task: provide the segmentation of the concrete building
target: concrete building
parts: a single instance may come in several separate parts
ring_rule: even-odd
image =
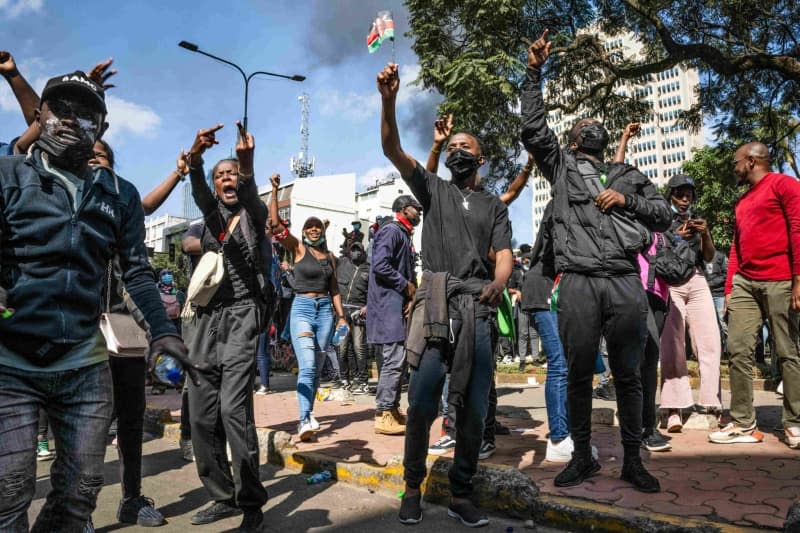
[[[164,236],[167,234],[167,229],[187,221],[185,218],[166,214],[166,215],[146,217],[145,222],[145,228],[146,230],[145,243],[148,248],[152,248],[155,253],[164,253],[168,252],[168,248],[169,238]]]
[[[700,81],[697,69],[678,66],[665,71],[647,76],[637,82],[618,83],[615,90],[619,95],[636,95],[651,103],[652,113],[650,117],[639,117],[642,124],[641,133],[629,141],[626,157],[626,162],[637,167],[658,186],[664,185],[672,175],[680,173],[683,162],[691,158],[691,150],[703,146],[702,133],[693,133],[677,124],[678,113],[688,109],[698,101],[694,90]],[[551,197],[549,184],[539,175],[532,178],[532,215],[534,236],[538,233],[544,208]],[[609,54],[620,54],[625,57],[634,57],[640,53],[642,45],[630,35],[621,35],[605,40],[604,47]],[[548,124],[561,140],[582,114],[565,115],[558,111],[548,113]],[[611,146],[617,146],[617,139],[612,139]]]
[[[338,254],[340,246],[344,240],[342,229],[350,231],[353,220],[360,220],[365,238],[364,246],[368,245],[368,227],[375,222],[377,216],[393,216],[391,208],[394,199],[403,194],[411,194],[407,185],[399,178],[387,178],[359,193],[356,192],[356,181],[354,173],[336,175],[307,177],[280,186],[278,201],[280,218],[290,220],[292,233],[298,236],[307,217],[312,216],[331,221],[326,234],[329,249]],[[272,187],[260,187],[260,195],[265,203],[269,205]],[[421,245],[421,224],[415,232],[413,240],[417,251]]]

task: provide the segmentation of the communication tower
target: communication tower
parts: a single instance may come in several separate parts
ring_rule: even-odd
[[[299,154],[291,158],[290,163],[290,170],[299,178],[314,176],[315,159],[309,154],[309,127],[310,105],[310,98],[308,94],[304,93],[297,98],[301,105],[301,125],[300,129],[301,141],[301,146]]]

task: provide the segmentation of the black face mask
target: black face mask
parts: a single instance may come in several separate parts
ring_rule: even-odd
[[[592,123],[581,130],[579,135],[580,139],[579,148],[587,152],[595,154],[602,154],[609,142],[609,135],[606,129],[598,123]]]
[[[463,181],[471,177],[479,167],[479,157],[463,149],[456,149],[449,154],[445,162],[445,166],[450,170],[454,181]]]
[[[36,145],[53,158],[71,163],[77,164],[89,161],[94,155],[93,147],[96,140],[86,138],[81,141],[67,143],[57,137],[52,135],[45,130],[41,132],[39,139],[36,141]]]
[[[365,258],[365,256],[363,252],[359,251],[351,251],[351,252],[350,256],[353,263],[359,265],[363,263]]]

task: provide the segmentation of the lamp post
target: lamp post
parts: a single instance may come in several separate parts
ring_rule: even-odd
[[[257,71],[253,72],[248,75],[241,67],[231,61],[222,58],[201,50],[198,45],[187,41],[180,41],[179,46],[189,51],[201,54],[234,67],[243,76],[245,87],[243,126],[245,131],[247,131],[247,113],[248,105],[249,83],[254,76],[259,75],[263,75],[277,77],[287,79],[292,81],[301,82],[307,78],[301,75],[287,75],[263,71]]]

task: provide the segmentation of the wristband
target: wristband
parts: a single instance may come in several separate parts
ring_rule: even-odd
[[[276,234],[273,234],[273,236],[277,241],[281,241],[285,239],[289,236],[289,232],[288,228],[283,228],[285,229],[281,232]]]
[[[14,309],[6,309],[1,313],[0,314],[0,318],[2,319],[6,319],[11,317],[14,313]]]
[[[254,173],[247,174],[240,171],[239,173],[239,177],[247,179],[250,179],[254,177]]]
[[[439,149],[432,147],[430,151],[431,153],[435,154],[439,154],[441,151],[440,147]]]

